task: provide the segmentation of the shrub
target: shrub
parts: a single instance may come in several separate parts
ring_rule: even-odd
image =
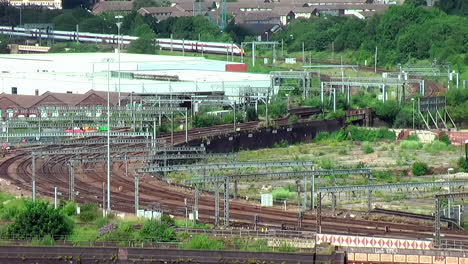
[[[281,140],[281,141],[274,143],[273,147],[276,148],[284,148],[288,147],[289,144],[287,140]]]
[[[99,215],[98,211],[98,207],[97,204],[84,204],[80,209],[79,219],[84,222],[91,222],[97,219]]]
[[[400,148],[403,149],[414,150],[421,149],[423,146],[420,142],[412,140],[402,140],[400,143]]]
[[[272,195],[274,200],[288,200],[293,199],[296,195],[296,193],[291,191],[290,190],[283,187],[281,187],[274,190],[273,189]]]
[[[168,227],[175,227],[176,225],[175,220],[168,215],[162,215],[161,219],[161,223],[167,226]]]
[[[283,244],[282,242],[278,248],[279,253],[280,252],[291,253],[297,252],[297,248],[289,244],[290,243],[283,242]]]
[[[419,137],[416,135],[411,135],[409,136],[408,136],[406,140],[417,141],[419,141]]]
[[[369,142],[368,143],[367,141],[363,143],[362,146],[363,151],[365,154],[369,154],[374,152],[374,150]]]
[[[468,162],[466,158],[462,157],[461,157],[458,162],[458,166],[459,164],[460,171],[464,172],[468,172]]]
[[[346,135],[344,131],[342,130],[338,130],[332,133],[324,131],[318,133],[314,139],[314,142],[320,143],[323,142],[328,142],[326,143],[335,142],[341,142],[345,140],[346,140]]]
[[[345,114],[344,110],[341,109],[337,109],[336,112],[329,112],[325,117],[326,120],[335,119],[341,119],[345,117]]]
[[[144,223],[141,228],[139,234],[140,239],[143,241],[162,242],[166,242],[173,241],[176,237],[176,235],[172,227],[168,226],[162,222],[154,220],[149,220]]]
[[[443,142],[435,140],[435,141],[430,144],[428,144],[424,145],[423,149],[428,152],[434,154],[436,154],[444,151],[448,151],[452,150],[451,146]]]
[[[298,122],[298,118],[297,115],[291,115],[288,120],[288,124],[295,124]]]
[[[70,201],[63,207],[62,211],[68,216],[72,216],[76,214],[77,207],[75,202],[71,201]]]
[[[394,132],[389,130],[385,128],[377,129],[367,129],[361,128],[354,126],[349,126],[346,130],[349,139],[355,141],[366,141],[373,142],[377,140],[383,139],[390,140],[395,140],[396,136]]]
[[[224,242],[217,240],[211,239],[206,235],[194,235],[190,241],[181,245],[182,248],[187,249],[195,249],[214,250],[223,250],[225,247]]]
[[[443,133],[443,135],[442,133],[439,139],[439,141],[444,143],[448,145],[451,145],[451,142],[449,136],[447,134]]]
[[[36,237],[41,238],[47,235],[54,237],[61,237],[69,235],[73,229],[73,222],[60,210],[54,208],[54,207],[43,201],[36,201],[34,204],[32,201],[25,202],[26,208],[17,215],[14,222],[8,227],[8,233],[11,238],[21,238]]]
[[[412,166],[412,171],[415,176],[419,176],[427,174],[427,173],[429,170],[428,165],[426,163],[422,162],[414,162]]]
[[[258,116],[256,111],[254,107],[247,107],[246,114],[246,121],[256,121],[258,120]]]
[[[334,169],[335,165],[335,164],[332,159],[323,157],[319,159],[318,162],[319,167],[325,170],[329,170]]]

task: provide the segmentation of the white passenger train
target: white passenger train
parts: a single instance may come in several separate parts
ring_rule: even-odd
[[[28,29],[17,27],[0,26],[0,34],[14,36],[35,38],[40,37],[46,39],[51,33],[51,39],[63,41],[75,41],[101,43],[107,43],[118,44],[118,35],[108,34],[101,34],[84,32],[66,31],[57,31],[55,30],[50,33],[43,30],[41,31],[33,29]],[[167,50],[173,50],[180,51],[205,53],[218,54],[241,55],[244,51],[235,44],[215,42],[206,42],[198,41],[162,38],[160,39],[156,39],[156,44],[161,48]],[[127,45],[132,41],[138,39],[138,37],[123,35],[121,38],[122,44]]]

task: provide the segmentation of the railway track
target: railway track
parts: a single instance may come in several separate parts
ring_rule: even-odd
[[[427,226],[370,221],[330,217],[322,217],[322,233],[332,233],[373,236],[387,236],[418,239],[431,239],[433,235],[433,226]],[[174,186],[164,182],[157,181],[147,175],[141,178],[140,187],[140,205],[145,206],[158,202],[164,212],[179,216],[185,216],[184,198],[189,200],[194,196],[190,189]],[[296,226],[298,222],[297,212],[291,211],[283,211],[277,208],[265,208],[242,201],[231,201],[230,206],[230,216],[232,220],[232,225],[241,227],[252,226],[254,215],[258,215],[260,221],[259,225],[280,229],[283,223],[289,226]],[[53,193],[53,187],[58,187],[63,194],[68,194],[68,171],[65,164],[72,156],[53,156],[42,163],[36,174],[37,182],[37,190],[40,195],[51,197]],[[96,203],[102,203],[102,184],[105,180],[105,170],[98,163],[75,176],[75,190],[80,193],[75,197],[79,203],[91,202]],[[122,169],[123,163],[114,162],[112,166],[112,188],[111,193],[112,209],[129,213],[134,212],[133,176],[126,176]],[[7,157],[0,165],[0,175],[25,190],[31,190],[31,177],[30,158],[26,150]],[[214,199],[212,195],[202,193],[199,199],[199,215],[202,222],[214,223]],[[197,129],[190,132],[190,139],[196,139],[215,135],[226,134],[233,131],[232,125],[223,125],[209,128]],[[317,231],[315,214],[309,212],[305,214],[302,224],[302,231]],[[464,240],[468,234],[464,231],[443,230],[447,239]],[[185,132],[176,132],[174,136],[174,144],[179,145],[185,143]],[[257,121],[237,125],[239,129],[245,130],[255,129],[258,125]],[[287,119],[281,119],[276,122],[282,126],[287,123]],[[220,211],[224,210],[224,203],[220,204]],[[46,149],[54,149],[58,147],[50,146]],[[167,140],[170,135],[162,135]]]

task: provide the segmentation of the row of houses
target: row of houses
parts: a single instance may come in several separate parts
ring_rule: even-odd
[[[389,5],[385,2],[374,2],[374,0],[284,0],[280,1],[264,0],[239,0],[236,2],[228,2],[227,7],[227,12],[234,18],[236,23],[241,24],[251,23],[276,24],[286,25],[296,18],[309,18],[313,16],[328,15],[353,15],[362,19],[368,16],[385,11]],[[192,0],[173,0],[171,7],[145,7],[138,10],[141,15],[150,15],[162,20],[172,17],[177,17],[197,15],[208,15],[215,19],[218,18],[221,11],[219,0],[211,1],[195,2]],[[105,12],[132,12],[132,1],[100,1],[93,7],[93,13],[97,14]]]
[[[360,19],[364,19],[375,14],[384,12],[389,6],[388,0],[238,0],[235,2],[227,2],[227,12],[236,24],[242,25],[263,40],[268,40],[269,36],[283,26],[287,25],[296,19],[301,18],[308,19],[312,17],[325,15],[332,16],[353,16]],[[156,18],[160,21],[172,17],[180,17],[198,15],[203,15],[211,17],[214,21],[219,23],[221,10],[222,10],[220,0],[207,0],[203,1],[185,0],[173,0],[171,7],[146,7],[140,8],[137,12],[144,16],[152,16]],[[96,14],[107,12],[116,12],[123,13],[132,11],[132,1],[100,1],[94,6],[93,11]]]
[[[41,95],[28,95],[12,94],[0,93],[0,115],[2,118],[22,116],[28,116],[29,111],[37,113],[33,110],[41,107],[58,106],[107,106],[107,92],[104,92],[91,90],[84,94],[59,93],[47,92]],[[117,105],[119,100],[118,93],[114,92],[111,92],[109,98],[109,102],[111,106]],[[121,96],[126,96],[127,94],[122,93]]]

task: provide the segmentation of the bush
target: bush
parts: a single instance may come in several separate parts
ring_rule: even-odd
[[[172,241],[177,237],[172,227],[169,226],[162,222],[154,220],[149,220],[144,223],[140,229],[139,236],[142,241],[153,242],[167,242]]]
[[[446,143],[439,141],[435,140],[437,141],[434,141],[430,144],[428,144],[424,145],[423,149],[428,152],[434,154],[436,154],[445,151],[450,151],[452,150],[451,146],[446,144]]]
[[[298,122],[298,118],[297,115],[291,115],[288,120],[288,124],[295,124]]]
[[[287,140],[281,140],[281,141],[274,143],[273,147],[276,148],[285,148],[289,146],[289,144]]]
[[[326,120],[335,119],[341,119],[345,117],[345,114],[344,110],[341,109],[337,109],[336,112],[329,112],[325,117]]]
[[[49,235],[54,238],[68,236],[72,231],[74,226],[72,220],[67,217],[60,209],[54,209],[54,207],[43,201],[36,201],[34,204],[31,200],[24,203],[26,208],[17,215],[13,223],[8,228],[8,233],[11,238],[26,238],[35,237],[42,238],[47,235]]]
[[[400,142],[400,148],[403,149],[414,150],[421,149],[423,146],[420,142],[411,140],[404,140]]]
[[[377,129],[369,129],[361,128],[354,126],[348,126],[348,127],[346,131],[348,135],[348,139],[355,141],[366,141],[373,142],[377,140],[384,139],[389,140],[393,140],[397,139],[395,133],[385,128]]]
[[[182,248],[187,249],[195,249],[214,250],[223,250],[225,247],[224,242],[222,241],[211,239],[206,235],[194,235],[190,241],[181,245]]]
[[[296,193],[291,191],[290,190],[283,187],[281,187],[274,190],[273,189],[272,195],[274,200],[288,200],[293,199],[296,195]]]
[[[258,120],[258,116],[256,111],[254,107],[247,107],[246,114],[246,119],[247,123],[249,121],[256,121]]]
[[[9,200],[8,202],[4,203],[0,203],[0,218],[4,220],[12,220],[20,213],[25,210],[25,203],[27,200],[20,199],[16,199],[14,200]]]
[[[443,135],[442,133],[439,139],[439,141],[444,143],[448,145],[451,145],[451,142],[449,136],[447,134],[443,133]]]
[[[80,209],[79,219],[84,222],[91,222],[97,219],[99,215],[98,208],[97,204],[84,204]]]
[[[175,220],[168,215],[162,215],[161,220],[161,222],[162,224],[167,226],[168,227],[175,227],[176,225]]]
[[[422,162],[414,162],[412,166],[412,171],[415,176],[419,176],[427,174],[427,173],[429,170],[428,165],[426,163]]]
[[[292,253],[297,252],[297,248],[289,244],[290,243],[283,242],[283,244],[282,242],[278,248],[278,251],[281,252],[288,253]]]
[[[76,203],[72,201],[70,201],[63,207],[62,211],[68,216],[72,216],[76,214],[77,208]]]
[[[364,154],[369,154],[374,152],[374,150],[369,142],[368,143],[367,141],[363,143],[362,146],[362,147]]]
[[[347,137],[346,134],[343,130],[339,130],[331,133],[324,131],[320,132],[315,136],[314,141],[314,142],[318,143],[322,143],[324,142],[328,143],[335,142],[340,142],[345,141]]]
[[[220,125],[222,121],[221,118],[218,117],[214,115],[208,114],[199,114],[194,117],[194,126],[198,128],[203,127],[208,127],[216,125]]]
[[[468,172],[468,162],[466,158],[462,157],[461,157],[458,162],[458,166],[459,164],[460,171],[464,172]]]

